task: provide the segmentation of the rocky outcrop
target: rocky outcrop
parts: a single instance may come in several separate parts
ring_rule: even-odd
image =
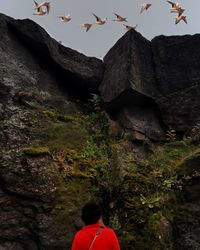
[[[200,122],[200,103],[199,99],[200,93],[200,45],[199,47],[200,39],[200,34],[195,35],[175,36],[164,37],[166,36],[160,36],[153,39],[151,43],[152,44],[153,58],[156,79],[155,83],[160,95],[156,100],[160,109],[165,124],[172,127],[177,131],[186,131],[193,126]]]
[[[142,107],[152,107],[152,111],[155,110],[162,118],[160,123],[155,119],[154,123],[157,123],[157,127],[161,127],[164,129],[171,127],[177,131],[182,133],[187,132],[194,126],[200,122],[200,104],[199,100],[200,90],[200,64],[199,60],[200,48],[198,45],[200,40],[200,35],[174,36],[169,37],[161,36],[154,38],[151,42],[142,37],[137,31],[131,30],[120,39],[107,54],[104,59],[105,69],[103,80],[99,88],[102,98],[107,104],[109,110],[119,113],[122,106],[133,106],[138,106],[141,113]],[[157,136],[156,140],[162,140],[162,137]],[[140,124],[140,130],[145,130]],[[146,123],[149,123],[147,118]]]
[[[129,134],[129,136],[130,140],[135,141],[145,141],[147,138],[153,141],[157,141],[158,139],[163,140],[165,140],[165,135],[161,127],[159,122],[158,115],[155,110],[151,107],[150,107],[131,106],[133,107],[127,107],[121,110],[118,115],[118,121]]]
[[[146,39],[139,33],[134,30],[130,30],[111,48],[104,58],[105,67],[105,71],[104,75],[103,80],[99,88],[102,97],[105,102],[111,105],[113,102],[118,104],[118,107],[128,104],[140,104],[151,103],[153,102],[152,98],[155,94],[156,90],[154,84],[155,79],[152,64],[152,58],[151,43]],[[116,104],[113,104],[114,108],[116,108]]]
[[[164,140],[164,133],[159,118],[159,111],[155,101],[154,97],[158,95],[155,85],[155,78],[153,64],[153,57],[151,47],[151,43],[135,30],[130,30],[114,45],[104,58],[105,68],[104,77],[99,89],[102,99],[107,103],[108,109],[117,116],[122,126],[132,134],[132,140],[145,140],[146,138],[158,141]]]
[[[101,81],[103,74],[104,69],[102,61],[96,58],[92,57],[88,57],[74,50],[65,47],[50,37],[46,31],[33,21],[28,19],[24,20],[15,20],[0,14],[1,26],[1,37],[6,40],[1,40],[1,43],[4,43],[3,47],[6,47],[5,42],[9,42],[9,40],[13,40],[19,43],[21,47],[27,49],[35,56],[42,67],[51,69],[57,77],[62,82],[61,87],[76,96],[80,98],[88,97],[90,93],[98,93],[98,86]],[[19,50],[19,48],[14,48],[13,46],[13,50]],[[17,53],[16,51],[13,52]]]

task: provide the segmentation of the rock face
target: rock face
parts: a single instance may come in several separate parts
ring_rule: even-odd
[[[152,46],[156,80],[156,86],[161,96],[156,98],[158,104],[161,111],[164,122],[178,131],[185,131],[200,122],[200,98],[199,100],[200,92],[200,62],[199,58],[200,54],[200,48],[199,44],[200,40],[200,36],[198,33],[197,35],[175,36],[168,37],[162,36],[157,37],[152,40]]]
[[[151,43],[140,34],[134,30],[130,30],[117,42],[104,58],[105,70],[103,80],[99,88],[99,90],[103,99],[108,105],[108,109],[117,114],[122,125],[125,129],[132,133],[133,140],[143,140],[146,138],[153,140],[164,140],[164,136],[158,116],[159,112],[154,97],[158,95],[155,83],[155,79],[152,54]],[[128,111],[121,110],[122,107],[127,107]]]
[[[146,107],[135,106],[131,107],[127,107],[121,110],[118,115],[118,120],[120,124],[124,127],[129,134],[130,135],[130,139],[134,141],[144,141],[148,138],[153,141],[157,141],[159,139],[165,139],[165,136],[161,127],[159,123],[158,115],[155,109],[154,111],[152,107]]]
[[[152,58],[151,43],[134,30],[130,30],[130,32],[127,32],[112,48],[107,54],[104,58],[105,67],[105,71],[103,80],[99,88],[102,97],[104,101],[110,103],[118,100],[119,105],[124,105],[128,103],[134,104],[138,104],[149,103],[153,102],[151,97],[155,95],[156,90],[154,86],[154,74],[152,64]],[[127,98],[129,94],[131,98]]]
[[[175,174],[168,173],[168,164],[175,164],[176,160],[181,161],[180,147],[170,151],[170,147],[163,152],[159,145],[160,153],[148,164],[148,159],[134,158],[137,151],[133,145],[142,145],[145,140],[160,141],[165,140],[163,131],[168,125],[181,132],[186,131],[199,122],[200,103],[199,98],[199,46],[199,35],[179,37],[157,37],[151,43],[134,30],[127,32],[107,54],[104,63],[96,58],[87,57],[56,42],[41,27],[29,20],[15,20],[0,14],[0,187],[0,249],[7,250],[70,249],[71,241],[76,230],[82,226],[80,219],[80,209],[85,202],[93,198],[101,200],[108,214],[108,219],[116,229],[120,228],[119,236],[123,250],[131,249],[134,245],[138,250],[150,248],[144,244],[146,238],[152,243],[152,250],[160,249],[157,244],[162,240],[165,248],[171,245],[171,224],[164,213],[174,203],[175,189],[173,185],[179,184]],[[177,226],[173,227],[174,249],[199,249],[199,151],[192,155],[184,159],[182,168],[191,180],[184,188],[186,207],[184,218],[189,221],[177,218]],[[86,114],[85,102],[91,93],[99,93],[117,122],[108,119],[108,115],[95,103],[91,114]],[[156,243],[147,229],[152,225],[158,225],[158,237]],[[198,147],[199,133],[192,145],[186,146],[192,148],[192,153]],[[130,140],[121,136],[128,131]],[[172,202],[168,196],[173,188]],[[159,206],[164,207],[163,212],[159,211]],[[167,158],[162,156],[165,151]],[[138,224],[139,232],[134,223]],[[163,183],[159,185],[160,177]],[[152,153],[153,147],[148,152]],[[125,212],[122,205],[126,206]],[[148,221],[150,215],[152,221]],[[191,223],[189,228],[187,222]]]
[[[62,143],[67,147],[72,141],[80,146],[86,141],[87,130],[82,124],[80,128],[72,122],[65,123],[65,115],[79,111],[75,99],[71,100],[72,96],[81,98],[80,94],[83,90],[83,100],[91,91],[96,92],[103,73],[103,65],[101,61],[95,58],[89,58],[79,53],[64,47],[51,38],[43,29],[30,20],[18,21],[0,14],[0,146],[0,249],[11,249],[15,250],[30,249],[70,249],[72,237],[75,230],[75,225],[81,225],[78,219],[72,220],[72,213],[76,214],[85,201],[89,199],[90,195],[87,191],[82,193],[81,203],[75,201],[70,204],[68,195],[75,197],[78,192],[71,183],[67,189],[61,173],[61,161],[49,154],[49,148],[54,147],[58,151]],[[87,183],[83,182],[82,190],[87,189]],[[57,116],[57,111],[60,115],[59,121],[52,118]],[[62,203],[68,202],[64,209]],[[49,147],[45,146],[49,140]],[[68,231],[68,237],[65,236]]]
[[[200,88],[199,78],[200,79],[199,71],[200,63],[199,59],[200,49],[199,45],[200,35],[188,36],[178,36],[166,37],[162,36],[154,38],[151,42],[142,37],[138,32],[131,30],[122,37],[113,47],[104,58],[105,66],[105,71],[102,83],[99,87],[100,92],[103,99],[107,104],[109,109],[118,113],[121,107],[127,105],[132,107],[137,106],[141,111],[143,107],[152,107],[162,118],[160,124],[155,118],[156,127],[164,128],[171,127],[178,132],[185,132],[189,130],[195,125],[199,123],[200,117],[200,104],[199,100]],[[141,132],[145,130],[141,123],[140,128]],[[162,136],[157,136],[156,140],[162,140]],[[146,123],[149,123],[147,118]]]
[[[24,20],[16,20],[8,18],[5,25],[4,25],[7,30],[12,38],[12,39],[17,40],[25,47],[35,54],[43,67],[50,67],[57,75],[60,79],[65,79],[62,84],[62,87],[70,93],[75,94],[80,98],[81,97],[87,96],[91,93],[97,93],[98,86],[101,81],[103,74],[104,69],[102,61],[96,58],[92,57],[88,57],[69,48],[65,47],[50,37],[45,30],[38,25],[32,21],[28,19]],[[0,18],[5,22],[5,17],[1,16]]]

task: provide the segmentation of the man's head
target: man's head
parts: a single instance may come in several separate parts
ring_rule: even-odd
[[[95,203],[91,202],[90,202],[86,204],[85,204],[83,208],[82,209],[82,213],[81,218],[85,224],[86,225],[94,224],[98,222],[98,221],[101,217],[102,216],[102,212],[100,206]]]

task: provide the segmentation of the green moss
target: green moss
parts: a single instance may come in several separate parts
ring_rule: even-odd
[[[155,147],[154,152],[150,158],[149,161],[151,165],[152,163],[155,167],[157,166],[161,168],[168,168],[172,166],[173,168],[178,165],[181,160],[188,155],[192,153],[196,150],[196,146],[191,144],[186,144],[182,141],[179,142],[171,143],[161,146]]]
[[[52,121],[56,122],[57,121],[58,113],[56,111],[52,110],[44,110],[43,113],[46,117],[50,118]]]
[[[42,131],[42,135],[41,135],[46,145],[48,145],[50,149],[58,151],[62,151],[64,148],[68,147],[76,149],[79,149],[83,147],[88,136],[88,132],[87,128],[78,123],[74,124],[75,123],[68,123],[61,121],[52,122],[54,121],[48,121]]]
[[[46,155],[51,155],[51,154],[48,147],[26,147],[28,148],[23,148],[22,151],[22,153],[30,156]]]
[[[57,110],[51,109],[45,109],[44,111],[43,109],[43,114],[52,121],[57,122],[61,121],[67,123],[78,123],[82,124],[87,121],[86,120],[87,117],[82,114],[84,113],[79,112],[68,114],[59,113]]]

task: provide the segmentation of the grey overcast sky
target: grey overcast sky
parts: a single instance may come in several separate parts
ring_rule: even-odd
[[[150,40],[157,35],[173,35],[194,34],[200,32],[200,0],[180,0],[179,2],[185,10],[184,14],[187,16],[188,25],[181,21],[179,24],[175,25],[175,18],[176,14],[172,14],[169,10],[171,6],[166,0],[148,0],[152,5],[148,10],[140,14],[140,5],[146,1],[140,0],[49,0],[51,3],[50,15],[38,16],[33,15],[35,5],[32,0],[0,0],[0,12],[12,17],[19,19],[23,19],[28,18],[33,20],[43,27],[51,36],[57,40],[61,40],[63,45],[69,47],[87,55],[102,58],[114,44],[125,32],[124,26],[121,23],[110,21],[115,18],[113,12],[117,13],[122,16],[127,17],[128,25],[133,25],[138,24],[137,30],[145,37]],[[101,26],[95,25],[87,32],[79,25],[83,22],[95,23],[95,19],[92,14],[93,13],[102,18],[108,17],[108,23]],[[72,15],[72,20],[66,23],[61,21],[57,16],[68,14]],[[36,2],[42,2],[42,0]]]

